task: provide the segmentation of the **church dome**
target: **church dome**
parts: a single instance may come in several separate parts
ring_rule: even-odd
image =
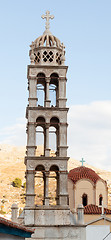
[[[79,180],[84,178],[85,179],[89,179],[95,183],[97,182],[97,180],[101,179],[95,172],[95,171],[89,168],[82,166],[80,167],[78,167],[73,169],[69,171],[68,178],[70,179],[75,183]]]
[[[36,65],[56,65],[64,65],[65,59],[65,47],[63,43],[61,43],[61,41],[50,32],[49,27],[49,20],[54,18],[54,16],[49,14],[51,13],[48,11],[46,11],[46,15],[42,15],[43,20],[45,17],[46,19],[46,29],[43,34],[44,35],[39,36],[35,41],[34,40],[30,46],[31,48],[29,54],[31,62],[31,64]]]
[[[62,49],[63,44],[61,43],[59,39],[51,34],[51,32],[47,31],[49,32],[45,31],[43,35],[38,37],[33,43],[35,46],[36,47],[56,47]]]

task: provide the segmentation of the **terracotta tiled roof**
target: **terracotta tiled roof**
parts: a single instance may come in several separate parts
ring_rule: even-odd
[[[26,232],[34,233],[34,230],[33,230],[22,225],[11,221],[4,218],[0,217],[0,224],[3,224],[9,227],[16,228],[22,230]]]
[[[97,181],[97,180],[101,179],[95,172],[95,171],[89,168],[82,166],[80,167],[78,167],[73,169],[69,171],[68,178],[70,179],[75,183],[79,180],[83,178],[89,179],[93,181],[95,184]]]
[[[84,207],[84,214],[100,214],[98,215],[102,214],[102,207],[99,207],[95,205],[91,204]],[[111,214],[111,210],[106,208],[104,208],[104,214]]]

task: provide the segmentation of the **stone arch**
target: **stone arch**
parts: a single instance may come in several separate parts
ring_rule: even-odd
[[[36,166],[35,171],[40,171],[44,172],[45,170],[45,166],[41,164],[40,164]]]
[[[60,182],[59,177],[59,168],[58,166],[54,164],[55,165],[51,165],[49,172],[49,201],[50,205],[59,205],[59,180]]]
[[[37,105],[38,107],[43,106],[44,106],[46,92],[46,88],[45,79],[46,78],[44,73],[43,72],[39,72],[37,75],[37,97],[38,101],[37,99]]]
[[[37,126],[45,126],[45,121],[46,123],[44,116],[39,116],[36,120]]]
[[[54,72],[54,74],[53,72],[50,76],[50,79],[49,92],[50,96],[51,106],[56,106],[57,108],[58,104],[59,90],[59,81],[58,83],[59,75],[58,74]]]
[[[49,171],[52,171],[59,172],[59,167],[57,165],[53,164],[52,166],[51,164]]]
[[[53,150],[54,151],[54,155],[57,156],[59,155],[59,119],[56,117],[52,117],[50,120],[49,136],[49,148]]]
[[[45,141],[46,143],[45,138],[45,118],[43,116],[39,116],[36,120],[36,145],[38,146],[40,145],[41,147],[40,154],[38,150],[39,150],[37,147],[37,152],[36,150],[38,156],[46,154],[45,153],[45,143],[46,145]]]

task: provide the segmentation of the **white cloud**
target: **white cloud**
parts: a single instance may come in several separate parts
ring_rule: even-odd
[[[68,132],[68,142],[69,148],[68,152],[70,156],[78,160],[80,160],[83,156],[86,161],[89,164],[106,169],[111,170],[111,101],[100,101],[96,102],[93,102],[89,104],[85,105],[74,105],[70,107],[70,110],[68,116],[69,127]]]
[[[68,156],[69,156],[80,161],[83,156],[87,163],[92,165],[98,167],[106,169],[111,170],[111,101],[99,101],[97,102],[93,102],[89,104],[85,105],[75,105],[71,106],[68,115],[68,121],[69,125],[68,130],[68,146],[69,144]],[[6,127],[0,130],[0,143],[10,144],[15,145],[26,145],[26,122],[24,118],[19,118],[14,125]]]
[[[15,121],[17,122],[13,125],[5,127],[4,128],[0,130],[0,143],[3,144],[21,145],[25,145],[26,143],[26,122],[24,118],[19,118]]]

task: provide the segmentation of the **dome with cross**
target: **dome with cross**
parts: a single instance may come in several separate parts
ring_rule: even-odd
[[[98,206],[103,204],[102,203],[107,206],[108,202],[107,201],[107,185],[106,181],[101,178],[93,169],[83,166],[83,157],[82,159],[82,166],[78,167],[75,168],[69,171],[68,178],[68,183],[69,201],[69,205],[71,209],[76,208],[77,208],[78,204],[83,204],[83,206],[89,205],[90,204],[94,204]]]
[[[49,20],[54,18],[54,16],[49,14],[51,13],[48,11],[46,11],[46,15],[42,15],[42,18],[45,19],[46,19],[46,28],[43,34],[43,35],[40,36],[30,45],[31,49],[29,53],[31,61],[31,64],[48,65],[48,64],[53,65],[64,65],[65,59],[65,47],[58,38],[53,35],[52,34],[49,29],[49,27],[50,29]]]

